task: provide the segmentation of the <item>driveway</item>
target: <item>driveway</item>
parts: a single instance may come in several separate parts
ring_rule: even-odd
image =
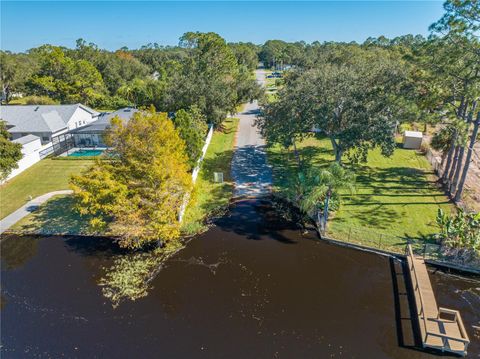
[[[259,107],[257,101],[255,101],[246,105],[243,112],[236,115],[240,120],[232,166],[232,174],[235,184],[235,197],[255,197],[264,195],[270,192],[272,181],[272,174],[271,169],[267,163],[265,148],[265,142],[255,125],[255,120],[259,112]],[[265,83],[265,74],[264,70],[256,70],[256,80],[263,86]]]

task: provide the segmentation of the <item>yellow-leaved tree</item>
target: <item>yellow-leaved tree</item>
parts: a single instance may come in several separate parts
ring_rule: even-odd
[[[88,215],[92,229],[100,233],[105,233],[119,237],[121,246],[137,249],[147,243],[157,241],[163,244],[179,238],[180,232],[177,217],[186,192],[190,190],[192,185],[184,142],[180,137],[172,122],[165,113],[145,112],[137,112],[129,122],[117,118],[113,119],[105,140],[110,149],[89,169],[77,176],[72,176],[71,184],[76,200],[76,209],[83,215]]]

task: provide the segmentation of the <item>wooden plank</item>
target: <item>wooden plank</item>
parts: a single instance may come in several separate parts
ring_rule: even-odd
[[[409,273],[412,281],[415,303],[417,309],[419,325],[421,333],[423,346],[451,352],[462,355],[466,355],[466,350],[469,340],[463,328],[463,323],[458,311],[442,308],[442,313],[450,315],[453,315],[454,319],[442,319],[437,304],[424,259],[414,256],[410,246],[407,246],[407,263],[409,267]]]

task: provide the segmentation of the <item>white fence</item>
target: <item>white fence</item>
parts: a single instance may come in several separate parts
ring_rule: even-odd
[[[430,163],[435,173],[438,177],[442,177],[444,169],[442,168],[441,159],[439,156],[435,156],[431,150],[432,149],[427,149],[425,155],[427,159]]]
[[[195,167],[192,172],[192,182],[194,185],[196,181],[201,168],[201,165],[205,156],[207,150],[211,141],[213,134],[213,125],[209,125],[209,130],[207,134],[200,158],[198,159]],[[190,192],[185,195],[181,208],[179,212],[178,219],[179,222],[182,222],[184,214],[188,204],[190,197]]]

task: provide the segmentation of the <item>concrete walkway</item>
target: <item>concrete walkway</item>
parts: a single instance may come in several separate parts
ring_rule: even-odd
[[[74,193],[70,190],[61,190],[47,193],[37,197],[28,202],[23,206],[18,209],[14,212],[4,218],[5,219],[0,220],[0,234],[4,232],[20,220],[28,215],[37,209],[41,205],[54,196],[59,195],[64,195]]]
[[[265,151],[265,142],[255,125],[255,120],[259,112],[259,104],[255,101],[252,103],[247,104],[243,112],[236,115],[240,120],[234,156],[232,163],[232,174],[235,184],[235,190],[234,194],[236,197],[243,196],[252,197],[264,195],[270,192],[272,181],[272,175],[271,168],[268,166]],[[257,81],[263,86],[265,83],[265,74],[264,70],[257,70],[256,75]]]

